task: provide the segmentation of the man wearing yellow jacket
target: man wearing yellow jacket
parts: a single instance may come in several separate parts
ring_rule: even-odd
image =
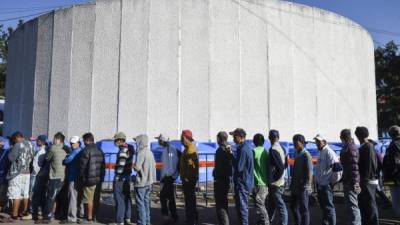
[[[181,136],[181,141],[184,146],[184,150],[181,157],[180,162],[180,177],[182,181],[185,203],[185,208],[186,216],[185,225],[194,225],[198,224],[198,214],[196,206],[196,202],[195,187],[198,180],[199,174],[199,164],[197,148],[193,143],[193,136],[191,130],[183,130]]]

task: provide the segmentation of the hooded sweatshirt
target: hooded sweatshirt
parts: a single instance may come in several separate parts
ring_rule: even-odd
[[[134,166],[135,171],[137,171],[137,175],[135,183],[135,187],[145,187],[153,184],[156,180],[156,173],[155,162],[153,153],[149,150],[148,145],[148,139],[147,135],[140,135],[135,138],[138,147],[136,159]]]
[[[181,157],[180,164],[180,172],[181,180],[185,182],[196,182],[198,181],[199,173],[199,163],[197,149],[193,143],[189,142],[184,146],[184,150]]]

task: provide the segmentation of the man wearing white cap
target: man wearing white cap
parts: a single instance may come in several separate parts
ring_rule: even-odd
[[[162,134],[154,138],[157,139],[159,144],[162,149],[162,160],[161,179],[160,177],[161,183],[162,188],[160,193],[161,211],[164,219],[167,223],[169,212],[174,222],[175,222],[179,219],[176,211],[176,207],[174,185],[175,181],[179,175],[178,164],[179,166],[179,160],[181,152],[169,143],[169,139]]]
[[[77,223],[77,214],[78,208],[82,209],[80,200],[80,186],[77,182],[77,174],[79,163],[79,158],[81,150],[80,143],[80,138],[77,136],[73,136],[70,140],[71,151],[64,160],[63,163],[66,167],[66,180],[68,183],[68,193],[69,203],[67,220],[61,222],[62,224],[73,223]]]
[[[317,186],[318,199],[320,204],[321,210],[323,211],[322,222],[323,225],[336,225],[336,213],[335,208],[333,202],[333,194],[332,189],[330,185],[334,175],[334,172],[332,168],[335,163],[338,162],[338,157],[334,151],[328,146],[326,139],[322,135],[318,134],[314,139],[316,143],[317,147],[320,152],[320,156],[316,166],[316,172],[315,179]]]

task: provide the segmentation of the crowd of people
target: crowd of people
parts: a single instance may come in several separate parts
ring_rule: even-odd
[[[383,192],[380,188],[381,174],[385,185],[390,186],[393,210],[400,216],[400,127],[394,126],[388,130],[392,140],[384,157],[375,150],[376,143],[369,138],[369,133],[367,127],[357,127],[354,133],[361,146],[356,145],[349,129],[341,130],[340,136],[343,146],[339,156],[329,146],[326,139],[320,134],[316,135],[314,140],[320,153],[316,164],[307,148],[305,136],[298,134],[293,136],[293,143],[296,153],[292,165],[289,161],[287,151],[280,143],[280,135],[278,130],[270,130],[268,136],[271,146],[268,150],[264,148],[265,139],[262,134],[254,135],[252,142],[247,141],[245,129],[238,128],[231,132],[235,145],[229,145],[229,133],[222,131],[217,134],[218,149],[215,154],[215,165],[213,173],[215,205],[218,224],[227,225],[233,217],[229,215],[228,194],[233,183],[234,196],[239,224],[244,225],[249,224],[249,198],[253,197],[257,225],[277,224],[288,225],[288,211],[283,197],[287,180],[285,175],[287,167],[291,164],[290,185],[290,207],[296,225],[310,225],[309,198],[315,184],[322,215],[321,224],[336,225],[336,214],[333,198],[333,186],[339,182],[343,183],[344,201],[347,223],[353,225],[379,225],[378,210],[375,195]],[[4,149],[4,142],[0,142],[0,211],[4,211],[8,205],[9,217],[2,217],[0,222],[15,222],[21,219],[33,219],[36,224],[47,224],[59,214],[62,219],[59,223],[66,224],[74,223],[87,224],[93,223],[98,217],[101,190],[106,168],[104,153],[95,143],[94,136],[90,133],[85,133],[82,137],[74,136],[70,138],[69,145],[65,145],[65,136],[61,133],[55,134],[50,146],[45,135],[40,135],[36,140],[35,146],[20,133],[16,132],[10,138],[10,149]],[[114,143],[118,148],[115,163],[108,168],[114,169],[113,193],[115,204],[115,224],[131,225],[132,215],[132,192],[135,196],[138,225],[150,225],[150,193],[156,180],[156,163],[153,155],[148,146],[149,142],[148,136],[143,134],[134,138],[134,145],[128,144],[126,135],[119,131],[114,137]],[[175,223],[179,221],[176,204],[175,186],[178,176],[181,179],[185,205],[185,225],[199,225],[196,197],[196,187],[199,177],[199,157],[191,130],[182,130],[181,141],[184,148],[182,152],[171,144],[168,137],[162,134],[155,138],[162,149],[160,179],[160,194],[161,212],[165,223]],[[67,197],[64,200],[61,193],[64,188]]]

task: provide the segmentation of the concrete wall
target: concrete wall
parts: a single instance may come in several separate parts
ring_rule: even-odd
[[[217,132],[242,127],[248,131],[249,137],[258,132],[265,133],[271,128],[280,129],[283,140],[290,140],[294,133],[303,133],[309,139],[317,133],[323,133],[332,141],[337,140],[341,129],[363,125],[369,128],[373,137],[377,138],[377,128],[373,44],[370,35],[359,25],[337,14],[306,6],[280,1],[254,0],[99,0],[95,3],[76,6],[39,17],[15,32],[11,39],[5,115],[5,133],[9,134],[15,130],[22,130],[28,134],[64,132],[70,136],[92,131],[98,139],[109,138],[117,131],[124,131],[131,137],[140,133],[146,133],[153,137],[161,131],[175,140],[182,129],[192,129],[196,140],[214,140]],[[27,67],[18,66],[24,62],[29,62]]]

